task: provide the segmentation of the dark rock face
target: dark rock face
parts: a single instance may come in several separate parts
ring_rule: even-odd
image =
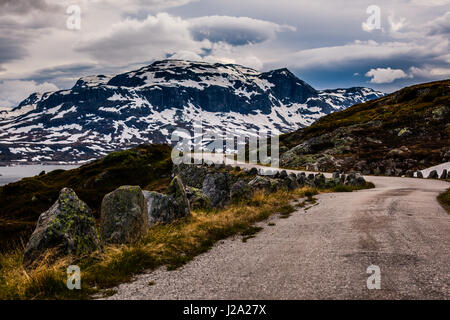
[[[102,240],[106,243],[117,243],[115,244],[129,243],[139,239],[147,232],[148,226],[148,211],[146,202],[141,189],[139,186],[122,186],[105,196],[102,202],[101,211],[101,234]]]
[[[223,207],[229,202],[230,198],[230,194],[229,179],[227,174],[219,172],[215,173],[211,173],[206,176],[203,182],[202,191],[205,195],[209,197],[210,201],[212,207]]]
[[[72,189],[65,188],[60,191],[59,197],[52,207],[40,216],[35,230],[31,236],[25,250],[23,262],[26,267],[30,267],[34,265],[49,249],[53,249],[56,256],[72,255],[79,256],[95,251],[99,248],[99,241],[95,225],[95,220],[90,209],[84,202],[80,200]]]
[[[179,176],[183,182],[184,185],[196,188],[201,189],[203,185],[203,182],[207,174],[210,172],[207,167],[203,166],[192,165],[180,164],[181,165],[174,166],[173,170],[174,174]]]
[[[240,180],[238,181],[232,185],[231,190],[231,198],[232,202],[236,203],[243,200],[249,200],[253,197],[253,193],[252,189],[247,182],[243,180]]]
[[[436,170],[434,170],[430,172],[428,178],[429,179],[438,179],[439,177],[439,176]]]
[[[306,183],[306,176],[303,172],[303,174],[298,174],[297,177],[297,183],[298,183],[300,187],[304,187]]]

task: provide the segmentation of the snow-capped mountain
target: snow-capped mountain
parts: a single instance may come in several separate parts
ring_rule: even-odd
[[[311,124],[320,117],[356,104],[380,97],[385,94],[368,88],[355,88],[317,91],[285,68],[262,73],[240,65],[216,64],[178,60],[163,60],[137,70],[113,76],[98,75],[80,78],[72,89],[31,95],[11,111],[0,113],[0,161],[81,161],[100,157],[114,150],[126,148],[141,143],[170,143],[171,135],[175,128],[183,128],[192,132],[194,122],[202,120],[204,130],[212,129],[216,132],[247,132],[252,129],[270,131],[274,134],[289,132]]]

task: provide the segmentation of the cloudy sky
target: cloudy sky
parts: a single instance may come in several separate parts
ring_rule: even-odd
[[[43,92],[72,87],[79,77],[94,74],[112,74],[135,69],[159,59],[173,58],[242,64],[263,71],[286,66],[299,77],[319,89],[355,86],[367,86],[389,92],[410,84],[450,78],[450,0],[328,0],[121,0],[0,0],[0,108],[11,107],[35,91]],[[373,15],[376,11],[367,10],[372,4],[380,9],[380,25]]]

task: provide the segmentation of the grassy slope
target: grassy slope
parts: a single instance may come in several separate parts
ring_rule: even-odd
[[[145,145],[130,150],[113,153],[106,157],[73,170],[57,170],[41,176],[23,179],[18,182],[9,184],[0,188],[0,251],[4,251],[18,242],[26,242],[33,229],[40,214],[45,211],[56,201],[59,191],[64,187],[69,187],[74,189],[78,196],[90,206],[97,218],[103,196],[122,185],[137,185],[150,190],[164,190],[169,182],[172,166],[172,162],[170,157],[171,149],[168,145]]]
[[[434,165],[441,162],[440,152],[442,147],[448,147],[450,143],[450,129],[448,116],[440,119],[438,113],[442,110],[448,112],[450,97],[450,80],[444,80],[405,88],[397,92],[376,100],[353,106],[343,111],[333,113],[320,119],[310,127],[280,136],[280,146],[285,150],[290,149],[311,138],[335,132],[339,129],[344,129],[350,131],[356,142],[349,151],[336,156],[337,158],[352,157],[374,161],[384,159],[388,151],[406,145],[411,151],[408,157],[423,161],[425,166]],[[409,136],[398,137],[397,132],[392,130],[409,127],[413,134]],[[331,143],[321,145],[317,145],[314,153],[319,153],[331,147]],[[382,140],[381,144],[371,143],[364,139],[368,137],[377,140]]]

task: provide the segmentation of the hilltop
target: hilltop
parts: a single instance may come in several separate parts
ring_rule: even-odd
[[[311,126],[280,136],[281,153],[281,164],[286,167],[307,167],[314,169],[330,171],[341,170],[354,170],[369,174],[402,175],[409,171],[427,168],[450,160],[450,80],[445,80],[411,86],[375,100],[353,106],[345,110],[331,114],[320,119]]]

